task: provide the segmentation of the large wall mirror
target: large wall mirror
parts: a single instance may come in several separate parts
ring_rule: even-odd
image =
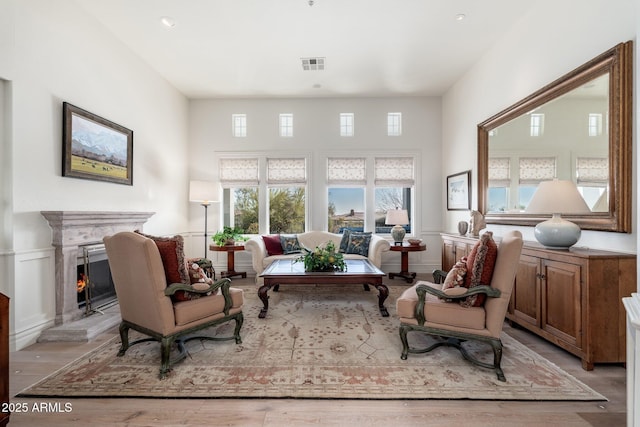
[[[575,182],[591,210],[588,214],[576,216],[563,216],[585,229],[631,233],[632,125],[632,41],[618,45],[508,108],[478,125],[478,210],[484,214],[488,223],[518,225],[534,225],[543,220],[545,216],[526,214],[525,209],[539,182],[554,179],[569,179]]]

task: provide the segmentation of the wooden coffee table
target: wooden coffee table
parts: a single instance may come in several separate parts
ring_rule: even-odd
[[[370,291],[369,285],[374,286],[379,291],[378,300],[379,309],[383,317],[388,317],[389,315],[384,303],[389,294],[388,287],[381,282],[385,274],[367,260],[345,260],[347,267],[344,272],[305,272],[303,263],[287,259],[274,261],[266,268],[260,276],[264,279],[264,285],[259,288],[258,294],[264,305],[258,318],[265,318],[268,308],[268,297],[267,292],[273,287],[277,293],[280,284],[293,285],[326,284],[342,285],[359,284],[364,286],[365,291]]]

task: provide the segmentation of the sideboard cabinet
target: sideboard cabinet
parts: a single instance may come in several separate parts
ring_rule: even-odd
[[[522,252],[507,316],[509,321],[529,330],[581,358],[584,370],[592,370],[595,363],[625,363],[626,345],[625,312],[621,300],[636,291],[636,255],[591,249],[575,248],[568,250],[548,250],[536,242],[525,242]],[[442,265],[444,270],[449,270],[457,260],[468,254],[477,240],[473,237],[442,233]]]

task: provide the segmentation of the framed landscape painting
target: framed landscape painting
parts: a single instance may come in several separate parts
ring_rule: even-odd
[[[470,190],[471,180],[471,170],[448,176],[447,179],[447,210],[470,210],[471,204],[471,194]]]
[[[104,181],[128,185],[132,185],[133,137],[133,131],[73,105],[63,102],[63,155],[62,176]]]

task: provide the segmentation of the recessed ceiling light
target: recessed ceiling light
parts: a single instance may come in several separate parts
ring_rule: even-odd
[[[322,86],[321,84],[317,83],[315,84],[313,84],[312,88],[317,89],[321,88]]]
[[[168,28],[172,28],[175,27],[176,23],[174,19],[170,17],[166,16],[162,16],[160,20],[163,25]]]
[[[457,21],[461,21],[465,19],[466,17],[466,15],[461,13],[455,16],[455,18]]]

